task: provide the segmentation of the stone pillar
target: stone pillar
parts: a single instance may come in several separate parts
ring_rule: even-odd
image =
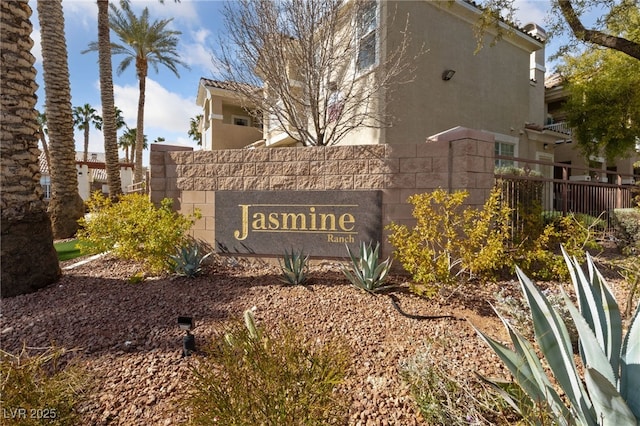
[[[495,138],[493,134],[487,132],[461,127],[456,127],[428,138],[426,143],[432,145],[430,151],[435,152],[441,152],[446,148],[447,155],[446,164],[441,166],[446,170],[447,182],[446,189],[451,192],[458,190],[467,190],[469,194],[466,204],[476,207],[481,207],[487,199],[494,184],[495,153]]]

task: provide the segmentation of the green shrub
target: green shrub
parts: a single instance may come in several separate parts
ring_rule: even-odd
[[[512,166],[496,167],[495,174],[504,176],[496,182],[501,189],[501,205],[511,209],[511,238],[513,243],[517,245],[541,233],[544,225],[542,214],[542,207],[544,191],[544,181],[529,179],[529,177],[542,177],[541,173],[535,170],[519,168]],[[526,178],[517,178],[525,175]]]
[[[252,313],[248,310],[245,314],[245,326],[236,325],[226,333],[218,335],[207,355],[194,370],[194,385],[188,401],[194,424],[203,425],[219,424],[226,425],[301,425],[344,424],[347,406],[335,396],[334,389],[344,379],[349,363],[349,356],[343,346],[332,341],[323,344],[313,343],[302,339],[295,329],[285,328],[279,333],[269,333],[256,326]]]
[[[565,279],[569,277],[565,262],[561,253],[558,253],[556,247],[563,246],[570,256],[574,256],[581,261],[585,258],[585,249],[598,249],[599,245],[595,242],[591,228],[586,226],[571,213],[564,216],[558,216],[545,226],[540,235],[533,236],[531,240],[516,247],[511,256],[514,264],[518,264],[523,271],[533,278],[544,280]]]
[[[477,330],[482,339],[492,348],[510,370],[517,382],[530,398],[530,405],[544,404],[547,413],[555,419],[554,424],[567,425],[636,425],[640,419],[640,395],[637,391],[640,385],[640,308],[637,308],[624,338],[619,307],[604,278],[597,269],[591,257],[587,254],[588,276],[581,268],[576,258],[571,259],[565,251],[564,257],[569,269],[579,304],[579,311],[563,291],[566,306],[579,335],[581,370],[576,364],[566,324],[544,295],[522,271],[518,270],[518,275],[522,289],[532,313],[536,341],[545,360],[556,381],[561,393],[551,383],[533,345],[507,321],[501,317],[512,341],[513,349],[508,347]],[[516,407],[517,403],[506,392],[499,392]]]
[[[435,295],[440,289],[462,281],[477,278],[484,280],[497,278],[506,273],[514,273],[516,263],[524,271],[535,278],[547,280],[568,278],[568,274],[562,256],[555,248],[563,244],[570,255],[584,259],[584,248],[599,248],[593,237],[592,228],[584,225],[573,215],[553,215],[545,214],[533,204],[529,209],[518,215],[508,206],[502,185],[497,185],[491,192],[483,207],[479,209],[464,207],[463,202],[469,194],[460,191],[450,194],[440,189],[431,193],[419,194],[409,197],[409,202],[414,206],[413,215],[417,223],[413,228],[393,223],[387,227],[391,232],[389,240],[395,249],[394,254],[413,279],[412,290],[428,297]],[[517,231],[518,225],[530,233]],[[590,225],[595,226],[601,222],[593,221]],[[544,220],[551,221],[545,225]]]
[[[186,234],[200,214],[197,210],[193,215],[185,216],[173,211],[171,199],[163,199],[158,208],[143,194],[125,194],[116,202],[96,192],[87,203],[90,212],[89,217],[80,219],[81,228],[77,235],[81,242],[90,243],[97,252],[110,251],[118,257],[140,261],[149,272],[154,273],[171,270],[171,256],[175,251],[175,247],[181,247],[186,241]]]
[[[203,263],[212,253],[203,254],[201,250],[201,244],[194,240],[190,239],[177,249],[176,248],[176,253],[170,257],[171,267],[175,274],[192,278],[198,276],[201,272]]]
[[[392,263],[389,258],[382,262],[379,261],[379,251],[380,245],[376,242],[376,247],[372,249],[371,243],[366,244],[362,241],[360,245],[359,256],[356,257],[347,246],[347,251],[351,260],[349,267],[342,265],[341,269],[343,273],[352,284],[356,287],[371,293],[375,293],[390,288],[384,284],[388,276]]]
[[[624,280],[623,286],[627,292],[627,295],[625,303],[625,313],[624,317],[629,318],[635,305],[639,302],[638,299],[640,291],[640,263],[638,257],[633,256],[622,258],[611,261],[612,266],[619,270],[619,273]]]
[[[614,224],[616,241],[618,246],[624,254],[640,254],[640,207],[635,208],[619,209],[614,209],[612,218]]]
[[[290,253],[285,250],[284,261],[279,261],[282,273],[281,280],[287,284],[298,285],[303,284],[307,281],[308,263],[309,255],[304,255],[302,250],[297,254],[292,248]]]
[[[505,267],[507,242],[509,238],[509,220],[511,211],[507,208],[500,208],[500,189],[494,188],[482,209],[464,208],[463,203],[467,196],[467,192],[448,193],[441,189],[428,193],[412,195],[408,201],[414,206],[413,215],[418,223],[411,229],[407,226],[393,223],[387,227],[391,232],[389,240],[395,248],[394,254],[413,278],[413,290],[420,294],[430,297],[436,294],[441,287],[454,283],[463,278],[489,278]]]
[[[0,404],[4,420],[19,425],[38,425],[42,424],[61,425],[77,424],[78,418],[76,407],[88,385],[87,375],[80,368],[69,366],[61,368],[61,358],[69,352],[64,349],[51,347],[38,354],[30,353],[25,347],[19,354],[13,354],[0,350]]]

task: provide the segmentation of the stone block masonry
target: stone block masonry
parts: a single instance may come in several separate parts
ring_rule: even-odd
[[[494,137],[490,133],[458,127],[432,137],[419,144],[403,144],[314,147],[296,147],[195,151],[190,148],[151,143],[150,168],[150,195],[153,202],[158,203],[165,197],[174,199],[174,208],[183,213],[190,213],[199,208],[203,216],[192,229],[192,235],[215,246],[215,192],[229,190],[302,191],[349,190],[382,190],[382,222],[383,232],[382,253],[384,257],[391,255],[393,248],[386,240],[387,233],[383,228],[392,222],[410,225],[415,223],[412,214],[412,206],[406,201],[410,195],[432,191],[441,187],[450,191],[467,190],[470,194],[467,204],[478,207],[484,203],[494,183]]]

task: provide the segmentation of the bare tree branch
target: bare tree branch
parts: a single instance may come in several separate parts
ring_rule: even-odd
[[[570,0],[558,0],[558,5],[565,19],[572,30],[576,38],[588,42],[619,51],[628,55],[636,59],[640,60],[640,44],[624,38],[607,34],[601,31],[585,28],[578,15],[575,11]]]
[[[284,132],[295,141],[307,146],[334,145],[356,128],[369,127],[379,128],[390,124],[391,120],[380,108],[383,104],[381,97],[387,96],[394,86],[411,80],[412,60],[406,56],[409,40],[406,30],[398,44],[388,47],[384,55],[379,46],[385,45],[384,32],[380,30],[381,3],[357,0],[347,3],[341,0],[240,0],[226,3],[223,13],[228,39],[222,44],[221,75],[245,101],[248,109],[264,115],[267,132]],[[359,67],[365,34],[373,41],[375,60],[370,65]]]

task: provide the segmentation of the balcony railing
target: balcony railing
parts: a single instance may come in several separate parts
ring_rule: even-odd
[[[568,123],[566,122],[561,122],[557,123],[551,124],[543,126],[544,130],[549,130],[564,134],[570,136],[572,133],[571,128],[570,128]]]

